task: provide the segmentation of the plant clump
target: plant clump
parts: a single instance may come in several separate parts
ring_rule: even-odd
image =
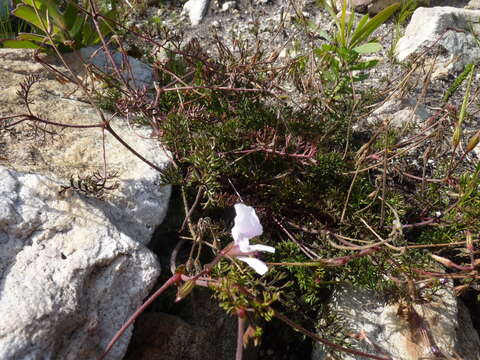
[[[209,286],[222,308],[239,317],[243,339],[261,340],[261,325],[275,317],[316,340],[314,325],[319,313],[325,316],[325,301],[334,286],[347,283],[383,291],[409,302],[424,300],[446,278],[454,279],[454,290],[459,294],[470,288],[478,289],[479,262],[476,249],[480,232],[479,161],[472,155],[480,135],[462,133],[472,99],[471,80],[476,68],[468,67],[439,102],[440,110],[425,123],[399,130],[390,126],[388,118],[378,125],[356,130],[368,107],[384,99],[370,96],[369,90],[359,86],[378,62],[363,57],[379,50],[382,46],[372,35],[401,5],[392,5],[373,18],[348,16],[344,7],[338,14],[325,3],[337,26],[334,34],[323,34],[293,57],[279,63],[278,54],[237,39],[236,48],[230,49],[217,37],[215,54],[209,53],[194,39],[183,45],[180,35],[171,38],[169,31],[138,33],[137,29],[105,21],[124,33],[141,39],[153,48],[162,48],[168,55],[165,61],[151,60],[157,76],[154,88],[137,90],[122,86],[120,81],[103,93],[83,87],[101,113],[107,110],[152,128],[152,133],[171,154],[171,167],[161,170],[164,183],[176,186],[178,195],[174,200],[182,203],[184,220],[175,232],[189,247],[182,266],[175,266],[165,286],[179,285],[177,300],[183,299],[198,285]],[[263,229],[258,241],[276,252],[261,256],[269,270],[261,277],[230,249],[232,221],[226,214],[233,208],[245,205],[254,209]],[[464,80],[469,83],[459,112],[448,101]],[[84,8],[96,27],[96,8]],[[311,28],[299,19],[297,25],[301,31],[310,32]],[[104,131],[113,131],[107,120],[97,126]],[[104,185],[108,175],[94,177],[94,182]],[[70,187],[82,189],[85,178]],[[53,28],[47,35],[66,34]],[[172,256],[172,263],[177,264],[177,247]],[[25,120],[40,121],[31,113]],[[292,94],[285,90],[294,87]]]

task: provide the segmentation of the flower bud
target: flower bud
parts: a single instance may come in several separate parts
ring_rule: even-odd
[[[454,295],[457,296],[461,295],[463,292],[469,288],[469,285],[461,285],[454,287],[453,292],[454,290]]]
[[[245,318],[246,314],[245,308],[241,307],[240,307],[236,309],[237,316],[241,318]]]
[[[175,269],[175,273],[178,274],[184,274],[186,269],[185,265],[181,265],[179,266]]]
[[[452,140],[454,147],[456,147],[459,145],[461,136],[462,134],[462,129],[460,125],[458,125],[455,129]]]
[[[446,258],[442,257],[432,254],[429,255],[435,260],[439,262],[445,266],[448,267],[456,267],[456,264],[455,264],[450,260]]]
[[[469,252],[472,253],[474,252],[474,248],[473,244],[472,235],[470,231],[469,230],[466,234],[466,247]]]
[[[480,140],[480,131],[478,131],[475,135],[471,137],[466,148],[466,151],[467,153],[472,151],[478,144]]]
[[[175,300],[175,302],[178,302],[184,298],[192,291],[196,284],[195,285],[195,280],[188,280],[178,289],[177,296]]]

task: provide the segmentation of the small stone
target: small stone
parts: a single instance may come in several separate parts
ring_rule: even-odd
[[[403,99],[393,99],[388,101],[372,113],[365,121],[369,124],[374,124],[379,122],[388,121],[391,127],[399,129],[410,124],[418,125],[423,123],[430,116],[426,108],[421,104],[417,104],[416,100],[412,98],[407,98]]]
[[[182,13],[188,15],[192,26],[196,26],[202,21],[206,14],[208,10],[209,4],[209,0],[190,0],[185,3],[183,8]]]
[[[222,6],[221,10],[222,12],[226,12],[230,10],[231,9],[235,8],[236,4],[236,2],[234,1],[226,1]]]
[[[465,8],[470,9],[480,9],[480,0],[471,0]]]
[[[430,303],[419,304],[413,303],[409,314],[420,317],[428,335],[428,338],[421,336],[412,337],[412,334],[418,334],[418,330],[408,316],[403,316],[404,311],[401,303],[389,302],[382,294],[352,286],[342,286],[335,290],[331,298],[329,313],[333,314],[342,320],[342,328],[349,334],[365,334],[367,340],[371,340],[372,346],[366,341],[355,341],[354,346],[357,350],[371,353],[373,348],[381,347],[384,357],[399,360],[409,360],[425,358],[430,355],[431,339],[440,353],[450,356],[457,353],[460,359],[477,360],[480,355],[480,340],[473,326],[467,310],[461,301],[454,296],[451,286],[447,286],[435,292],[433,299]],[[329,358],[331,349],[320,343],[316,343],[310,359],[317,360]],[[348,354],[344,354],[340,359],[347,360],[357,359]],[[342,330],[337,334],[337,338],[346,338]]]

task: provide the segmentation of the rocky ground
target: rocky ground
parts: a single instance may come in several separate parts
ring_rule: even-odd
[[[182,4],[167,2],[159,6],[150,6],[132,17],[131,22],[142,28],[149,28],[152,24],[152,20],[176,31],[184,32],[184,43],[188,43],[192,38],[198,40],[203,49],[209,53],[217,54],[218,38],[233,52],[238,51],[237,43],[240,39],[253,48],[258,42],[262,50],[272,54],[279,54],[277,62],[279,66],[295,57],[299,48],[318,46],[324,42],[321,31],[331,34],[336,28],[329,14],[314,1],[237,1],[211,1],[206,15],[200,25],[192,26],[186,13],[182,13]],[[378,100],[377,106],[372,106],[372,112],[376,108],[394,92],[399,90],[398,85],[404,79],[408,79],[400,93],[414,100],[414,105],[420,102],[425,119],[439,110],[443,105],[441,98],[459,73],[449,73],[434,79],[430,78],[428,64],[419,65],[419,69],[412,77],[411,66],[396,61],[394,51],[395,43],[403,34],[409,22],[409,17],[404,23],[398,24],[396,19],[392,19],[378,29],[374,35],[382,45],[382,50],[372,56],[381,60],[379,65],[369,72],[369,78],[358,85],[358,90],[375,95]],[[307,359],[312,349],[309,341],[292,343],[284,338],[284,334],[276,328],[277,323],[267,326],[265,337],[258,354],[258,359]],[[472,116],[466,121],[465,130],[472,132],[479,128],[480,120],[476,112],[472,110]],[[462,8],[467,4],[460,0],[437,1],[433,0],[430,5]],[[450,100],[450,104],[459,108],[462,102],[465,88],[465,83]],[[467,303],[472,311],[473,321],[479,331],[477,315],[469,293]],[[143,48],[141,43],[132,43],[132,46],[148,57],[153,49]],[[299,20],[308,22],[311,29],[310,34],[299,30]],[[480,82],[477,76],[472,86],[477,89]],[[297,95],[293,87],[289,95],[294,99]]]
[[[238,0],[236,1],[210,1],[207,13],[199,25],[192,26],[187,13],[183,8],[183,3],[168,1],[143,7],[132,13],[128,25],[134,24],[141,29],[150,29],[160,24],[175,32],[183,34],[183,45],[187,43],[194,38],[208,54],[218,54],[218,39],[233,53],[239,52],[238,42],[243,40],[252,52],[257,43],[265,53],[279,54],[276,63],[281,66],[299,54],[298,50],[306,47],[313,48],[325,43],[322,32],[332,35],[336,28],[330,16],[317,1],[306,0],[302,1],[256,1]],[[420,64],[413,77],[410,71],[412,67],[397,61],[395,57],[395,44],[403,34],[409,22],[409,17],[399,24],[397,18],[390,19],[372,35],[382,46],[380,52],[367,56],[372,59],[380,59],[379,64],[367,73],[369,78],[357,84],[358,89],[377,97],[380,102],[399,89],[398,84],[408,77],[408,83],[404,85],[402,91],[426,106],[432,114],[442,106],[441,98],[459,73],[447,73],[435,79],[428,78],[429,69],[428,64]],[[131,42],[131,52],[150,63],[161,55],[155,50],[136,40]],[[465,7],[474,8],[478,5],[472,1],[469,6],[464,0],[430,0],[428,6],[452,6],[460,9]],[[451,100],[452,104],[461,104],[465,87],[465,83]],[[312,31],[307,33],[301,30],[300,22],[306,22]],[[288,88],[289,96],[294,99],[298,96],[293,88]],[[475,127],[478,121],[473,120],[471,130]],[[476,78],[473,86],[480,82],[480,78]],[[356,13],[358,19],[364,14]],[[381,0],[377,4],[381,10]],[[386,5],[392,2],[385,1]]]

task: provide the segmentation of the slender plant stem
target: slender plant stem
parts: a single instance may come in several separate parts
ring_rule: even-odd
[[[238,318],[238,328],[236,349],[235,360],[242,360],[243,356],[243,350],[244,346],[243,341],[243,337],[245,330],[245,317],[243,317],[239,315]]]
[[[107,346],[103,353],[99,356],[97,360],[103,360],[107,355],[119,339],[127,329],[150,304],[157,298],[169,287],[181,281],[181,273],[176,273],[165,282],[163,286],[156,291],[153,295],[138,308],[135,312],[124,324],[121,328],[114,336]]]

